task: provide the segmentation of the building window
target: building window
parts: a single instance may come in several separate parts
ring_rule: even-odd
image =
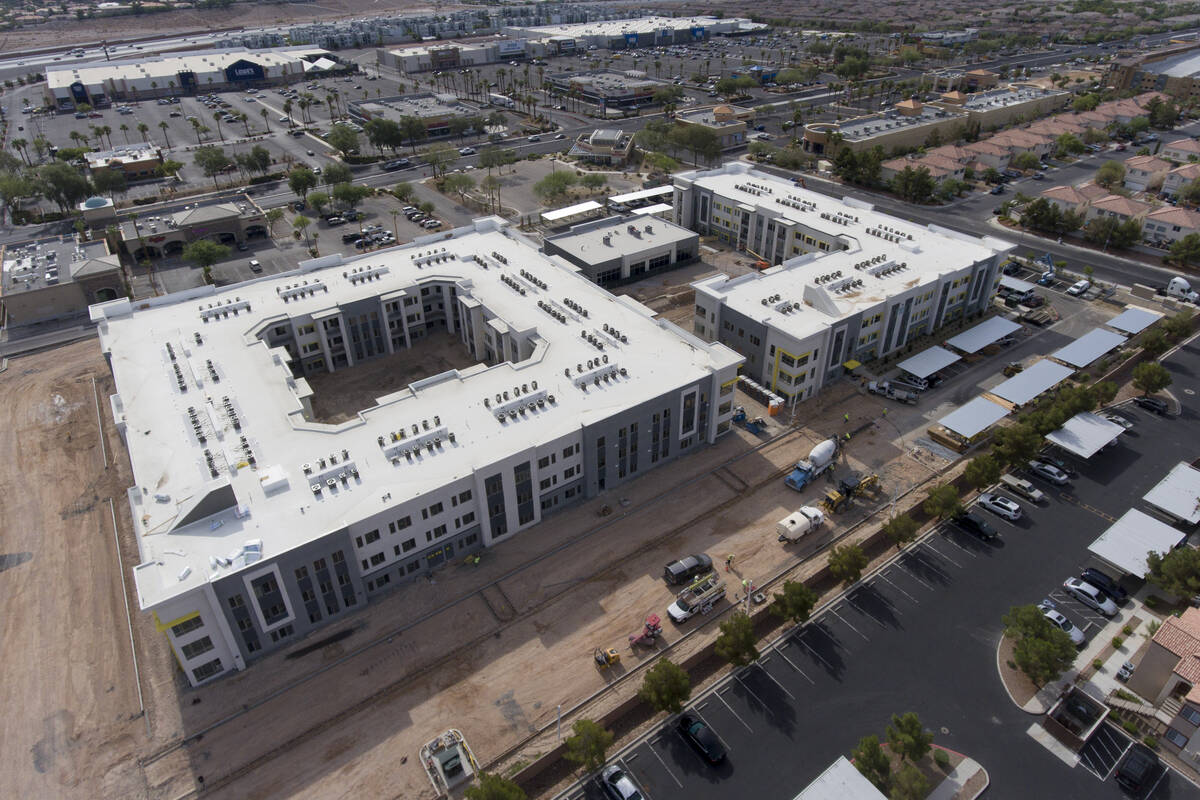
[[[181,652],[185,660],[190,660],[200,655],[213,649],[214,645],[210,637],[206,636],[196,641],[182,646]]]
[[[178,637],[182,636],[203,626],[203,620],[198,614],[190,619],[184,621],[176,625],[172,626],[171,630],[174,636]]]
[[[415,548],[416,544],[415,539],[411,538],[402,543],[403,552],[408,552]]]
[[[1182,748],[1186,747],[1188,743],[1188,737],[1179,731],[1171,727],[1168,727],[1165,732],[1166,739],[1176,746]]]
[[[1190,723],[1196,726],[1200,726],[1200,712],[1190,706],[1185,705],[1180,711],[1180,715]]]
[[[368,532],[365,536],[365,543],[370,544],[379,540],[380,536],[378,529]]]
[[[194,678],[197,682],[204,680],[223,671],[221,661],[218,657],[197,667],[192,670]]]

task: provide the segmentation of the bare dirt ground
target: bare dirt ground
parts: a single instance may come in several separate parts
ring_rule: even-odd
[[[12,359],[0,378],[0,453],[5,491],[0,496],[0,596],[4,596],[5,612],[0,618],[5,679],[0,683],[0,706],[5,709],[0,727],[0,750],[6,768],[0,772],[0,797],[136,797],[142,795],[142,779],[133,755],[146,740],[146,727],[140,715],[108,497],[121,498],[130,478],[116,436],[105,409],[107,469],[101,449],[92,377],[102,406],[111,390],[111,378],[93,338],[38,355]],[[117,503],[118,521],[129,507]]]
[[[139,16],[100,17],[89,19],[83,24],[73,19],[57,21],[5,33],[0,37],[0,46],[6,51],[46,47],[62,47],[70,44],[153,36],[165,37],[184,32],[247,29],[369,16],[397,12],[381,7],[376,0],[324,0],[320,3],[239,3],[227,10],[183,10]],[[416,14],[433,11],[433,7],[419,4],[403,7],[403,12]],[[439,14],[461,7],[453,3],[439,4]]]
[[[374,405],[377,398],[404,388],[416,381],[454,369],[468,368],[476,363],[460,339],[451,334],[438,334],[425,338],[414,348],[373,359],[364,364],[330,373],[326,372],[307,376],[307,380],[314,393],[312,400],[314,418],[320,421],[336,424],[353,418],[359,411]]]

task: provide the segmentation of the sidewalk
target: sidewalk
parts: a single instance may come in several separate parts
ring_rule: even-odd
[[[964,757],[963,761],[940,783],[927,795],[927,800],[973,800],[983,793],[990,784],[990,777],[981,764],[969,757]]]

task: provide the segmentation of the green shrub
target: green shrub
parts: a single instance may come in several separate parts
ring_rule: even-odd
[[[1125,625],[1122,629],[1122,631],[1125,636],[1131,636],[1134,632],[1131,626]]]
[[[1124,642],[1124,638],[1120,636],[1113,636],[1112,643],[1115,648],[1120,649]]]
[[[1145,598],[1144,603],[1145,606],[1152,609],[1158,605],[1159,601],[1157,597],[1153,595],[1150,595]]]
[[[1138,729],[1136,724],[1129,720],[1122,720],[1121,726],[1129,733],[1136,736],[1138,733]]]
[[[933,750],[933,757],[936,764],[944,769],[949,767],[950,761],[949,755],[944,750],[938,749]]]
[[[1093,660],[1092,665],[1095,670],[1100,670],[1103,665],[1103,661],[1098,658]]]
[[[1155,736],[1148,735],[1143,738],[1143,743],[1148,747],[1152,749],[1157,749],[1157,740]]]

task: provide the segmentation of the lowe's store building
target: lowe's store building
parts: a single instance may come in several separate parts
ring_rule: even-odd
[[[309,47],[296,47],[257,51],[236,49],[195,51],[130,61],[104,61],[51,66],[47,71],[47,103],[67,112],[83,102],[95,107],[105,107],[113,102],[281,85],[357,69],[353,63],[343,63],[325,50]]]

